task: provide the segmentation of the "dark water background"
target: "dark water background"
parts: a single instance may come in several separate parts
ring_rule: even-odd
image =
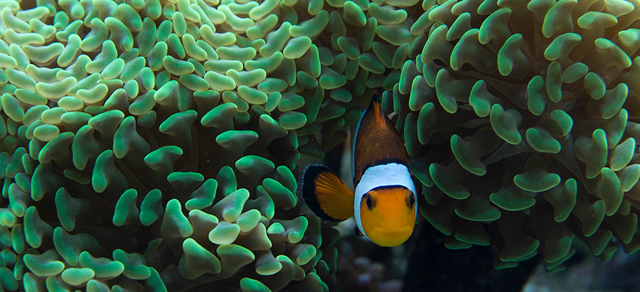
[[[530,292],[567,292],[571,291],[588,292],[640,292],[640,254],[626,255],[621,248],[609,262],[604,262],[592,255],[587,247],[578,247],[577,253],[565,264],[566,270],[552,274],[548,274],[541,263],[542,259],[540,255],[520,263],[517,267],[501,270],[494,270],[492,247],[475,246],[464,250],[449,250],[444,245],[444,236],[424,220],[416,229],[412,237],[402,246],[390,248],[382,248],[355,236],[349,236],[341,239],[337,244],[339,250],[337,280],[339,284],[332,291],[354,291],[395,292],[431,291],[460,292],[474,291],[501,292],[517,291]]]

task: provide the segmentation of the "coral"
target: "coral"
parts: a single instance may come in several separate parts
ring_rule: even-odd
[[[587,243],[597,257],[611,259],[620,241],[627,254],[640,249],[637,227],[640,167],[637,160],[638,112],[638,49],[635,1],[547,1],[403,0],[345,1],[341,0],[277,1],[161,0],[138,1],[68,0],[0,1],[0,176],[3,180],[0,214],[1,284],[5,290],[180,291],[213,286],[245,291],[288,290],[325,290],[336,278],[336,230],[325,228],[297,196],[296,166],[317,158],[344,141],[374,92],[382,92],[384,110],[391,114],[411,157],[412,172],[422,185],[421,214],[447,237],[446,246],[453,249],[468,248],[474,244],[495,246],[495,268],[511,267],[541,252],[549,271],[562,270],[562,263],[572,256],[578,239]]]
[[[473,245],[493,245],[496,255],[494,263],[495,268],[511,267],[540,253],[549,272],[563,270],[562,264],[575,253],[577,241],[586,242],[593,254],[604,260],[610,260],[620,244],[626,253],[633,253],[640,249],[640,238],[637,233],[639,161],[636,141],[638,137],[638,89],[635,84],[638,49],[636,21],[640,18],[635,2],[619,1],[562,1],[456,1],[422,2],[426,12],[408,28],[417,36],[413,44],[425,44],[420,48],[410,48],[410,58],[401,68],[398,85],[385,94],[386,109],[397,113],[396,123],[402,132],[412,161],[413,172],[422,184],[426,202],[420,211],[428,221],[447,236],[445,246],[454,249],[468,248]]]
[[[301,13],[308,21],[296,21],[296,3],[265,2],[169,1],[40,1],[0,2],[0,90],[2,109],[0,169],[3,182],[1,220],[2,267],[0,280],[3,290],[54,291],[184,291],[216,287],[247,291],[326,291],[334,279],[335,265],[334,230],[321,227],[320,222],[297,197],[295,166],[301,154],[298,131],[314,132],[306,124],[316,119],[324,94],[318,82],[321,72],[319,52],[311,40],[328,24],[329,12]],[[325,150],[345,139],[344,131],[322,142]],[[320,143],[306,141],[306,148],[321,156]],[[345,113],[343,106],[325,112],[337,119]],[[304,98],[314,91],[315,100]],[[334,132],[343,128],[344,121],[336,126]],[[350,125],[360,112],[351,115]]]

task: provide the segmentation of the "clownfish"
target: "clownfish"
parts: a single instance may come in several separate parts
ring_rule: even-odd
[[[352,151],[352,165],[355,190],[351,191],[335,172],[323,165],[311,165],[306,168],[302,177],[302,194],[310,209],[318,216],[327,221],[338,222],[354,217],[359,231],[363,236],[380,246],[397,246],[405,242],[412,235],[417,215],[417,197],[415,187],[408,168],[408,155],[403,142],[395,127],[383,112],[379,98],[374,97],[358,123]]]

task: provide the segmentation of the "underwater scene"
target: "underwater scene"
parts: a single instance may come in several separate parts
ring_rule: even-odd
[[[0,291],[177,292],[218,291],[518,291],[534,291],[640,292],[640,236],[637,229],[640,204],[640,0],[0,0]]]

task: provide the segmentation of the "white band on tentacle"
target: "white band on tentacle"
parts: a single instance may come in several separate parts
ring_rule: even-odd
[[[368,238],[362,226],[360,215],[360,208],[362,199],[364,195],[373,189],[380,187],[391,186],[402,186],[412,191],[417,203],[417,196],[414,184],[408,169],[405,165],[396,163],[388,163],[367,168],[364,173],[355,189],[354,202],[354,216],[357,226],[362,233]],[[415,216],[417,216],[417,207],[416,209]]]

